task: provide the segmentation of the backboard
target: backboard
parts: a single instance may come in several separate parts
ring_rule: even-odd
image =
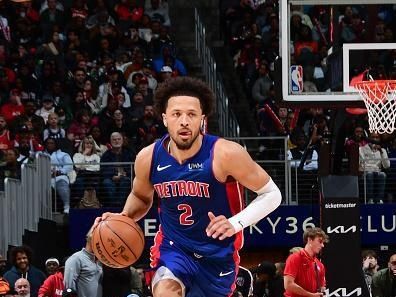
[[[362,100],[356,90],[350,86],[351,79],[362,73],[365,69],[369,69],[366,79],[396,79],[396,6],[394,0],[353,0],[349,1],[337,0],[280,0],[280,52],[281,58],[277,65],[277,91],[284,102],[298,104],[302,103],[313,104],[319,103],[323,104],[344,103],[348,105]]]

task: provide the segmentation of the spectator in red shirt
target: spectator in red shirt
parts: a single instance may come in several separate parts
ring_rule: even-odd
[[[56,273],[49,276],[44,282],[41,286],[38,293],[38,297],[62,297],[63,291],[65,287],[63,282],[64,274],[63,276],[64,271],[64,267],[60,267]]]
[[[0,112],[4,117],[8,124],[10,124],[13,120],[15,118],[20,115],[24,113],[24,107],[21,102],[21,95],[19,90],[15,89],[13,89],[12,91],[11,89],[9,101],[2,106]]]
[[[14,147],[14,140],[12,139],[11,138],[10,132],[7,127],[7,124],[5,120],[4,116],[0,116],[0,151],[4,151],[8,149],[10,149]]]
[[[290,255],[287,260],[284,272],[284,277],[285,297],[300,297],[298,296],[322,297],[326,285],[325,274],[325,268],[321,261],[317,257],[317,256],[328,241],[328,235],[321,229],[317,227],[307,229],[304,233],[303,238],[305,245],[304,249]]]

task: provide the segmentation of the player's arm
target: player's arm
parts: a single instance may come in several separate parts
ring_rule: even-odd
[[[212,213],[208,214],[211,220],[207,228],[207,235],[217,239],[218,235],[220,240],[231,236],[240,231],[244,228],[257,222],[269,214],[279,206],[282,198],[279,189],[263,168],[253,161],[248,152],[237,143],[225,140],[219,140],[215,148],[214,162],[213,164],[216,177],[222,181],[226,180],[228,176],[231,176],[241,184],[247,188],[256,192],[258,196],[244,210],[230,218],[226,218],[223,216],[216,216]]]
[[[293,293],[293,295],[305,296],[310,297],[319,297],[323,296],[323,293],[318,292],[316,293],[312,293],[304,289],[299,285],[295,282],[295,278],[293,276],[289,275],[284,275],[284,286],[285,290],[291,293]]]
[[[153,186],[150,181],[150,174],[152,155],[154,144],[153,144],[141,150],[137,156],[135,162],[135,175],[133,181],[132,188],[131,192],[128,197],[123,210],[121,213],[122,214],[130,217],[137,221],[143,217],[149,210],[152,204],[153,200],[153,194],[154,190]]]

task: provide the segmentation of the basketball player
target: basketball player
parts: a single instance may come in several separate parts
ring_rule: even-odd
[[[199,80],[187,77],[179,77],[167,81],[160,85],[155,94],[155,101],[157,109],[162,115],[163,122],[169,133],[160,140],[141,150],[136,159],[133,189],[128,198],[121,214],[131,217],[137,221],[145,215],[153,203],[153,194],[155,190],[159,198],[159,216],[161,227],[155,238],[155,243],[151,250],[151,266],[157,269],[152,281],[153,293],[155,297],[164,296],[170,297],[183,296],[209,296],[213,297],[230,296],[235,287],[239,261],[238,251],[243,245],[242,229],[257,222],[277,208],[281,202],[281,195],[279,189],[264,170],[252,160],[246,150],[236,143],[210,135],[200,133],[205,119],[210,113],[215,96],[206,84]],[[256,192],[258,196],[247,208],[243,209],[242,185]],[[109,216],[108,212],[96,220],[95,224]]]

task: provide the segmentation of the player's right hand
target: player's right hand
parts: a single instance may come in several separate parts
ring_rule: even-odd
[[[92,227],[92,229],[95,229],[100,222],[106,220],[108,217],[116,215],[122,215],[118,213],[104,212],[106,213],[103,213],[101,217],[98,217],[96,218]]]

